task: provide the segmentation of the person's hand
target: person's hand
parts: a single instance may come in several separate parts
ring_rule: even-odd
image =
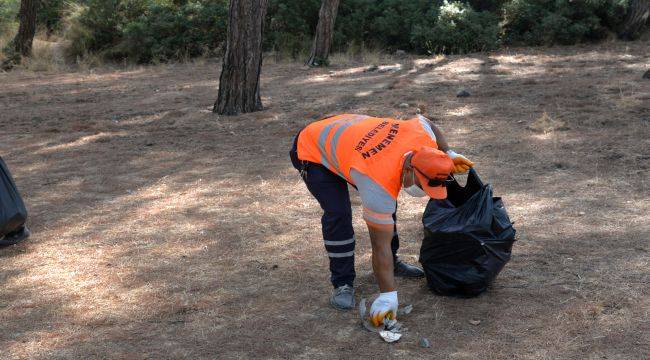
[[[447,151],[448,156],[453,160],[454,166],[453,173],[463,173],[467,172],[470,168],[474,166],[474,163],[462,155],[457,153],[452,150]]]
[[[396,319],[397,312],[398,306],[397,291],[393,291],[391,292],[381,293],[373,303],[370,310],[370,319],[373,325],[376,327],[382,324],[385,318],[388,318],[392,320]]]

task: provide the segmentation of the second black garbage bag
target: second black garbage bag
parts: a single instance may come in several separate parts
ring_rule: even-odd
[[[442,200],[430,199],[423,216],[424,236],[420,252],[420,260],[426,275],[428,287],[434,292],[440,295],[464,297],[473,297],[485,292],[489,286],[510,259],[512,246],[515,239],[515,230],[500,197],[493,197],[492,186],[483,183],[474,169],[470,169],[466,185],[462,186],[454,179],[450,179],[447,183],[448,198]]]
[[[27,211],[9,170],[1,157],[0,159],[0,246],[12,245],[29,236],[29,232],[25,226],[27,218]]]

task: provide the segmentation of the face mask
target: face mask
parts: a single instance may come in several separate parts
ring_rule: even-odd
[[[406,192],[406,193],[414,197],[422,197],[427,196],[423,189],[422,190],[419,186],[415,185],[415,174],[413,169],[412,174],[412,185],[408,187],[403,187]],[[405,179],[405,175],[404,175],[402,184],[403,183],[404,185]]]

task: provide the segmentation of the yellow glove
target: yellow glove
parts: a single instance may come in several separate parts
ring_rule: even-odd
[[[474,166],[474,163],[462,155],[458,154],[452,150],[447,151],[448,156],[452,159],[454,166],[453,173],[463,173],[467,172],[470,168]]]

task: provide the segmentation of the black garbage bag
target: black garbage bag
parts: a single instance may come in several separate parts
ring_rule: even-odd
[[[0,246],[5,245],[12,245],[22,240],[28,236],[29,232],[25,225],[27,218],[27,212],[23,201],[17,189],[13,179],[4,161],[0,157]]]
[[[515,231],[500,197],[493,197],[491,185],[482,183],[474,169],[470,169],[466,185],[462,187],[452,176],[447,182],[448,199],[430,199],[423,216],[424,236],[420,252],[420,261],[425,272],[428,286],[432,291],[440,295],[464,297],[472,297],[483,293],[510,259],[512,246],[515,239]]]

